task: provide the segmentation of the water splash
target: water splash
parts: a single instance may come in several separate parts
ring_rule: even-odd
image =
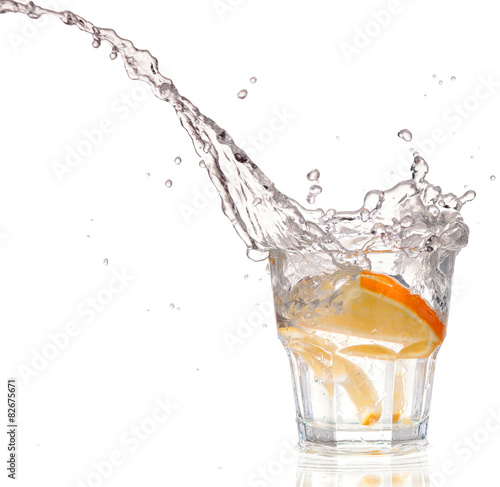
[[[76,27],[92,37],[92,45],[97,48],[105,42],[111,46],[111,59],[121,56],[126,72],[131,79],[146,82],[156,97],[172,106],[192,141],[196,152],[204,162],[209,176],[221,198],[223,211],[247,247],[247,255],[254,260],[262,260],[268,257],[269,251],[277,249],[303,253],[326,253],[339,262],[351,262],[365,267],[370,265],[367,255],[377,252],[400,252],[408,258],[439,247],[451,251],[457,251],[467,244],[468,230],[460,214],[461,205],[475,197],[471,190],[461,197],[450,194],[443,194],[441,188],[426,181],[428,166],[422,157],[415,156],[411,169],[412,177],[388,190],[367,192],[361,210],[338,212],[319,209],[307,210],[294,200],[278,191],[274,184],[235,142],[228,132],[200,112],[198,108],[180,94],[172,81],[160,73],[157,60],[149,51],[137,49],[131,41],[119,37],[113,29],[95,27],[92,23],[69,11],[59,12],[42,8],[32,3],[23,4],[10,0],[0,0],[0,14],[11,12],[24,14],[35,20],[45,14],[58,18],[66,25]],[[321,191],[321,186],[313,185],[308,199],[311,204]],[[249,94],[245,89],[237,93],[240,98]]]

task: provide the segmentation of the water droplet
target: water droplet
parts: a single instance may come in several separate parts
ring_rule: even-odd
[[[341,138],[338,136],[336,136],[336,140],[339,140]]]
[[[257,206],[261,204],[262,203],[262,199],[258,198],[255,198],[253,202],[253,206]]]
[[[116,59],[118,54],[116,46],[113,46],[112,50],[111,51],[109,56],[111,60],[115,60]]]
[[[248,274],[244,276],[244,279],[247,280],[249,278]]]
[[[97,48],[99,48],[101,44],[101,40],[98,38],[94,38],[93,42],[92,43],[92,47]]]
[[[180,311],[181,310],[179,306],[178,308],[177,306],[176,311]]]
[[[106,266],[107,266],[109,262],[107,258],[106,257],[103,261],[103,265]]]
[[[443,83],[443,82],[441,79],[439,82],[439,85],[442,85]]]
[[[433,74],[433,78],[436,79],[437,77],[437,75],[435,74]]]
[[[416,156],[413,163],[411,168],[413,180],[414,180],[418,183],[422,182],[425,178],[425,177],[428,172],[428,165],[424,159],[424,158],[420,156]]]
[[[451,81],[455,81],[456,79],[455,75],[454,77],[453,75],[451,78]]]
[[[404,141],[409,142],[412,140],[412,133],[408,129],[404,129],[398,132],[398,137],[402,138]]]
[[[320,174],[319,170],[315,169],[306,174],[309,181],[316,181],[319,179],[320,175]]]
[[[263,327],[266,328],[269,326],[267,324],[263,324]]]
[[[496,176],[495,175],[491,175],[490,178],[491,182],[492,181],[496,180]]]
[[[470,159],[473,160],[474,158],[474,156],[470,156]]]
[[[318,185],[314,185],[310,187],[310,191],[306,199],[308,203],[313,204],[314,204],[317,195],[321,194],[322,191],[322,187]]]
[[[179,165],[179,163],[180,165],[182,161],[181,157],[176,157],[174,160],[175,164]]]
[[[172,180],[168,179],[165,183],[165,185],[167,188],[171,188],[173,183],[172,184]]]
[[[315,376],[313,380],[315,381],[313,382],[319,383],[319,381],[318,377]]]
[[[199,162],[199,167],[202,168],[206,168],[206,166],[203,160]]]
[[[146,173],[146,177],[150,177],[150,173],[148,173],[150,172]]]
[[[150,310],[151,309],[146,309],[146,313],[147,311],[149,314]]]
[[[245,99],[247,97],[248,93],[249,92],[245,89],[244,89],[240,91],[239,91],[237,95],[239,99]]]
[[[174,303],[170,303],[169,307],[170,309],[174,309],[175,308],[175,304]]]
[[[86,238],[90,238],[90,235],[86,235]]]
[[[251,77],[250,79],[250,83],[253,84],[255,84],[257,82],[257,78],[255,77]]]

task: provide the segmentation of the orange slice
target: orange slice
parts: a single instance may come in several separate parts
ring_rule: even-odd
[[[420,296],[412,294],[401,284],[389,276],[363,271],[357,279],[348,281],[329,299],[312,301],[307,288],[307,296],[302,297],[300,291],[302,284],[299,282],[293,291],[295,296],[312,302],[290,316],[292,322],[303,328],[313,328],[319,331],[387,342],[396,344],[404,350],[398,358],[413,358],[429,356],[443,340],[445,335],[445,327],[435,311]],[[389,359],[390,353],[379,350],[381,359]],[[373,357],[373,353],[378,354],[375,349],[370,351],[365,346],[367,354]],[[357,354],[363,349],[351,349],[351,354]]]
[[[286,344],[308,364],[318,381],[322,383],[329,395],[333,397],[334,387],[339,386],[343,388],[356,409],[361,424],[369,426],[375,423],[380,419],[382,412],[382,407],[379,403],[379,398],[376,390],[368,376],[363,369],[350,361],[336,354],[337,347],[331,341],[316,334],[314,330],[309,334],[302,330],[294,327],[279,327],[279,335],[284,339]]]

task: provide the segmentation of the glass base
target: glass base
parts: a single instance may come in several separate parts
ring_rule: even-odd
[[[331,455],[361,453],[370,453],[375,455],[386,454],[396,455],[420,452],[425,450],[428,444],[426,438],[428,419],[412,425],[393,426],[387,429],[379,428],[353,429],[334,427],[330,425],[322,425],[307,423],[298,418],[299,448],[302,453],[325,455]]]

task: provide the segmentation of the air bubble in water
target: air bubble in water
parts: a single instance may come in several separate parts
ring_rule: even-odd
[[[250,77],[250,82],[251,84],[255,84],[257,82],[257,78],[256,77],[252,77],[251,79]]]
[[[171,188],[173,183],[172,184],[172,180],[168,179],[170,180],[168,180],[165,182],[165,186],[168,188]]]
[[[181,157],[176,157],[174,160],[175,164],[179,165],[179,163],[180,165],[182,161]]]
[[[239,91],[237,95],[239,99],[245,99],[247,97],[248,93],[249,92],[245,89],[244,89],[240,91]]]
[[[404,129],[398,132],[398,137],[402,138],[404,141],[409,142],[412,140],[412,133],[408,129]]]
[[[405,216],[401,221],[400,223],[401,227],[405,228],[409,228],[412,227],[415,223],[414,219],[410,216]]]
[[[103,261],[103,265],[106,266],[107,266],[109,262],[107,258],[106,257]]]
[[[237,152],[237,153],[234,154],[234,156],[237,162],[244,163],[242,162],[247,162],[247,157],[242,154],[241,154]]]
[[[490,178],[491,182],[492,181],[496,180],[496,176],[495,175],[491,175]]]
[[[320,174],[319,170],[315,169],[306,174],[309,181],[316,181],[319,179],[320,175]]]

